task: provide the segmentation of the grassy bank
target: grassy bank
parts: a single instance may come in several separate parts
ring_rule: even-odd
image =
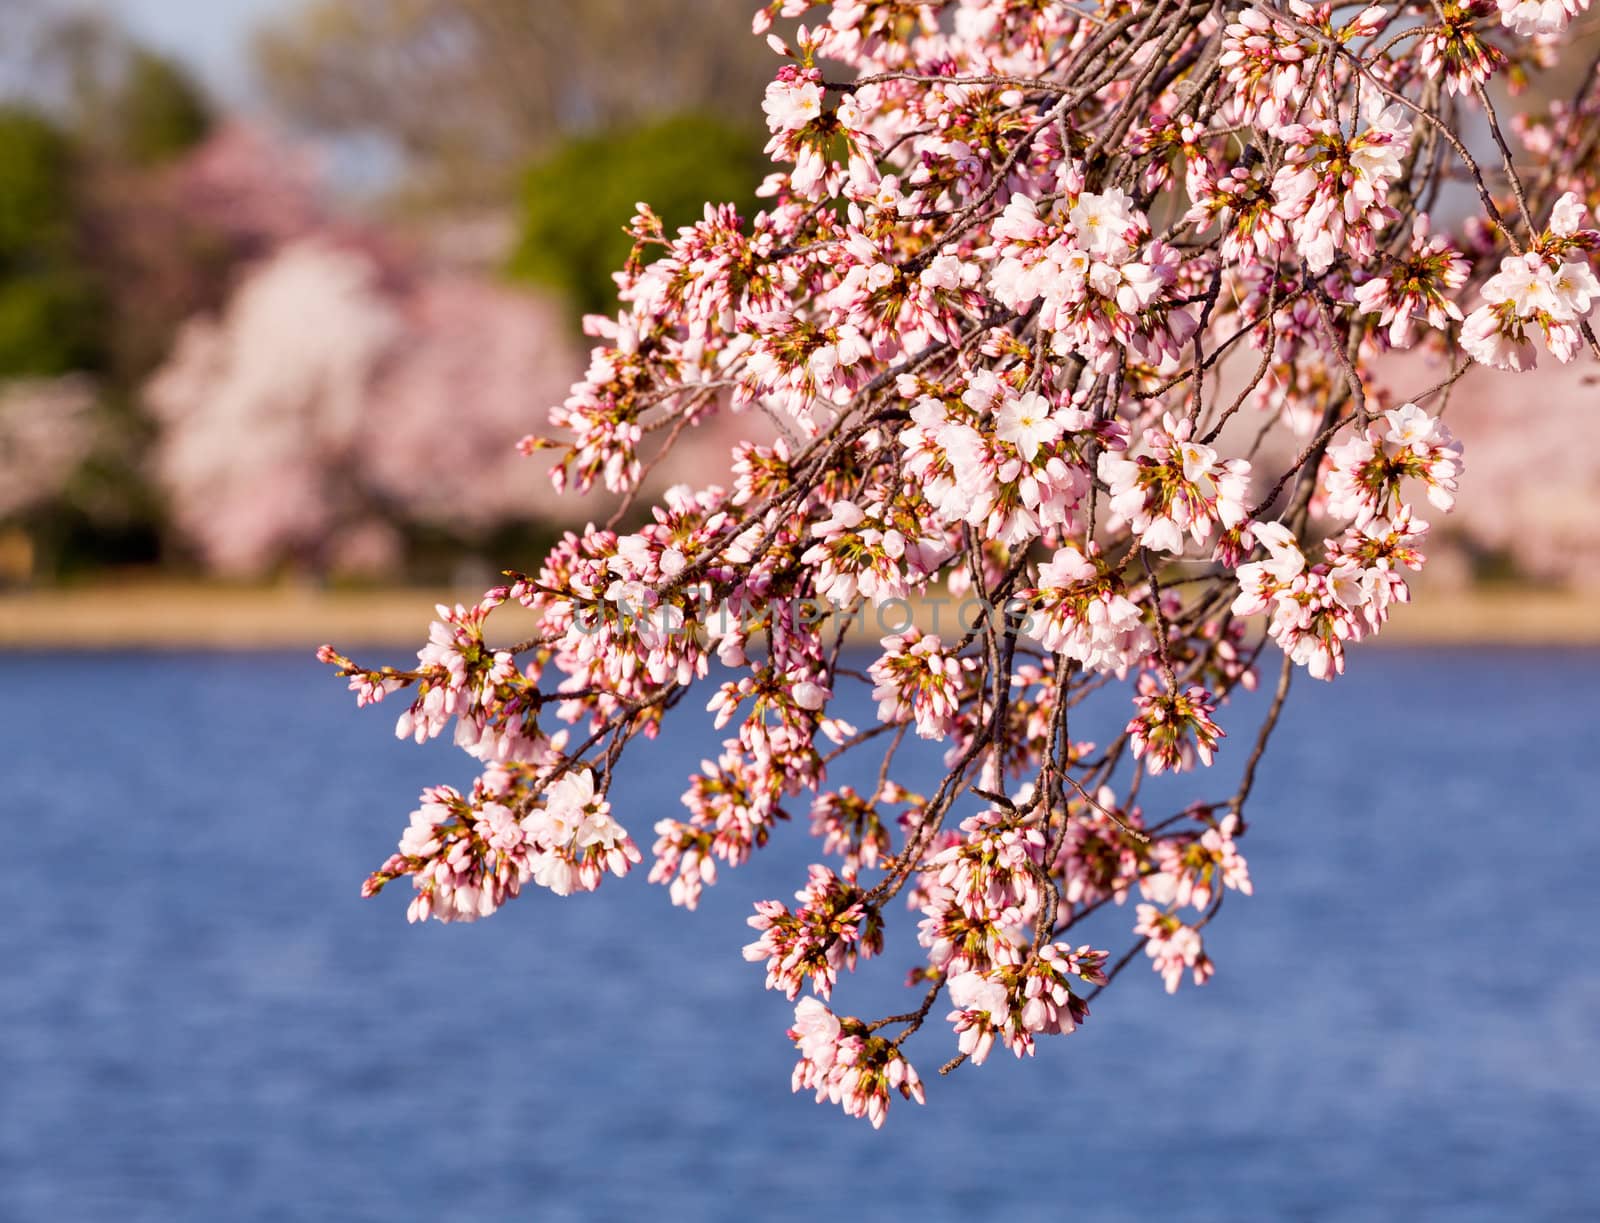
[[[434,603],[474,598],[478,592],[412,589],[346,591],[290,586],[260,589],[147,580],[55,590],[0,593],[0,648],[312,649],[326,640],[347,648],[376,647],[410,653],[424,640]],[[1593,602],[1575,593],[1498,590],[1465,592],[1437,591],[1422,593],[1412,605],[1397,609],[1379,641],[1390,644],[1537,645],[1600,645],[1600,615]],[[497,615],[507,641],[532,623],[520,608],[509,608]]]
[[[435,602],[475,599],[477,593],[411,589],[326,590],[303,586],[244,588],[153,579],[51,590],[0,593],[0,648],[310,649],[328,641],[352,647],[416,648],[425,638]],[[506,612],[508,621],[522,612],[519,607]]]

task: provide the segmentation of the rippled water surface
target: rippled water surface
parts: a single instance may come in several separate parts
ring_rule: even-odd
[[[804,828],[786,825],[755,863],[725,875],[696,916],[672,908],[641,872],[580,899],[531,893],[477,927],[406,927],[403,890],[361,902],[359,880],[389,852],[421,785],[471,776],[458,752],[400,745],[386,733],[396,708],[358,714],[316,664],[295,656],[0,656],[8,901],[0,932],[0,1220],[73,1220],[932,1219],[1597,1219],[1600,1205],[1600,958],[1596,957],[1600,654],[1553,652],[1366,652],[1341,684],[1300,686],[1263,769],[1246,840],[1257,895],[1230,899],[1208,938],[1218,977],[1169,999],[1141,963],[1097,1004],[1087,1026],[1021,1065],[999,1050],[987,1065],[936,1079],[953,1038],[937,1024],[909,1047],[930,1082],[927,1108],[896,1103],[883,1132],[789,1093],[788,1007],[739,956],[750,900],[792,893],[809,858]],[[687,709],[683,727],[644,749],[612,797],[642,845],[718,735]],[[891,939],[889,954],[840,986],[839,1006],[868,1015],[898,1008],[909,949]],[[1223,718],[1237,732],[1217,767],[1237,768],[1254,703]],[[1114,914],[1120,941],[1132,909]]]

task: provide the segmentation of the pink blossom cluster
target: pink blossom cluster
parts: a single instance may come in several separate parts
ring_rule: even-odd
[[[1149,452],[1134,461],[1109,450],[1101,454],[1097,471],[1110,493],[1110,507],[1118,518],[1126,520],[1142,548],[1181,555],[1185,548],[1185,533],[1197,544],[1207,544],[1214,530],[1221,534],[1245,524],[1249,516],[1246,504],[1250,466],[1246,459],[1220,459],[1215,448],[1189,440],[1192,429],[1190,421],[1176,422],[1169,416],[1145,432],[1144,443]]]
[[[1087,555],[1069,540],[1036,570],[1039,584],[1020,593],[1031,602],[1035,610],[1030,620],[1032,634],[1048,652],[1079,662],[1085,669],[1123,672],[1134,660],[1147,656],[1151,635],[1136,604],[1124,594],[1124,582],[1118,570],[1107,563],[1096,546]]]
[[[666,817],[655,824],[654,862],[649,877],[651,882],[668,884],[673,904],[695,909],[704,886],[716,883],[718,859],[736,867],[746,861],[753,849],[765,844],[774,822],[786,816],[779,805],[784,790],[777,772],[757,772],[745,765],[738,740],[731,740],[718,761],[703,760],[682,800],[690,815],[686,821]]]
[[[1535,241],[1532,250],[1503,256],[1498,271],[1484,282],[1479,290],[1484,303],[1465,318],[1460,344],[1477,361],[1500,369],[1525,370],[1537,363],[1532,335],[1539,334],[1549,352],[1563,364],[1573,361],[1583,341],[1587,319],[1600,295],[1600,285],[1591,268],[1587,253],[1600,246],[1600,231],[1581,227],[1587,208],[1575,193],[1567,192],[1555,203],[1547,229]]]
[[[795,1026],[787,1033],[802,1055],[793,1074],[793,1090],[815,1089],[817,1102],[828,1100],[842,1107],[848,1116],[867,1117],[875,1128],[881,1128],[886,1117],[892,1090],[904,1097],[922,1103],[926,1097],[917,1071],[890,1040],[870,1035],[858,1019],[842,1020],[814,998],[806,997],[796,1007]]]
[[[1043,909],[1049,880],[1043,868],[1048,842],[1039,821],[1010,812],[992,809],[962,822],[963,835],[931,857],[926,868],[929,876],[917,898],[923,915],[918,939],[928,950],[929,965],[951,976],[1022,963],[1028,949],[1022,934]]]
[[[1086,355],[1092,368],[1109,370],[1121,352],[1130,351],[1154,364],[1177,353],[1196,327],[1193,315],[1175,305],[1181,260],[1177,250],[1149,236],[1149,219],[1119,187],[1103,194],[1079,189],[1081,170],[1071,166],[1062,177],[1060,202],[1042,219],[1036,202],[1019,193],[990,228],[994,246],[983,253],[995,262],[989,285],[994,300],[1015,312],[1030,311],[1038,302],[1038,325],[1054,353]]]
[[[767,962],[767,987],[782,989],[791,1000],[808,983],[823,999],[829,997],[840,966],[853,970],[859,955],[872,955],[882,950],[881,919],[862,902],[862,890],[824,866],[812,865],[808,886],[795,894],[800,905],[793,913],[779,901],[759,901],[749,923],[762,937],[743,948],[746,960]]]
[[[514,775],[530,854],[572,854],[582,886],[620,852],[604,798],[634,739],[653,736],[686,698],[725,732],[721,753],[691,774],[681,813],[656,819],[651,878],[686,908],[801,814],[820,848],[794,906],[761,900],[746,954],[797,1007],[795,1085],[881,1124],[892,1092],[921,1101],[924,1086],[902,1051],[938,1012],[954,1027],[954,1065],[1074,1030],[1099,992],[1144,954],[1169,991],[1214,972],[1202,940],[1227,898],[1255,887],[1240,845],[1258,768],[1298,674],[1333,680],[1410,592],[1428,530],[1416,507],[1450,510],[1464,475],[1461,446],[1442,422],[1456,382],[1472,365],[1524,368],[1535,336],[1560,358],[1600,351],[1586,320],[1596,294],[1584,208],[1600,201],[1600,84],[1590,80],[1565,108],[1502,125],[1485,84],[1545,73],[1564,49],[1545,16],[1476,0],[1358,7],[1258,0],[1223,9],[1168,0],[1072,5],[1017,0],[773,0],[755,21],[779,60],[764,105],[773,164],[753,217],[718,203],[674,235],[641,203],[615,318],[590,320],[591,367],[528,450],[553,453],[561,488],[603,483],[627,501],[611,522],[574,531],[475,609],[443,614],[415,670],[370,669],[328,652],[363,701],[411,688],[410,732],[453,734],[486,768]],[[869,1022],[825,1007],[865,958],[882,956],[892,907],[911,911],[918,935],[905,1012]],[[743,430],[727,481],[678,484],[646,509],[643,438],[689,436],[721,419]],[[503,647],[485,625],[513,600],[534,622]],[[929,629],[914,613],[953,598],[977,611]],[[1479,204],[1471,223],[1446,231],[1445,190]],[[1083,740],[1085,710],[1123,729],[1103,744]],[[1507,129],[1537,158],[1535,177],[1499,146]],[[1252,718],[1231,697],[1258,685],[1271,694]],[[918,763],[920,740],[943,744],[941,764]],[[866,618],[899,610],[909,621],[872,631]]]
[[[1246,860],[1236,847],[1235,836],[1243,829],[1238,815],[1231,813],[1219,821],[1201,824],[1201,829],[1186,837],[1167,837],[1158,842],[1153,855],[1156,870],[1140,879],[1142,894],[1162,904],[1206,910],[1220,893],[1219,886],[1249,894],[1253,891]]]
[[[621,876],[642,858],[626,832],[609,815],[609,804],[596,797],[591,773],[567,774],[548,789],[545,800],[519,819],[517,814],[533,785],[521,773],[492,767],[475,785],[469,799],[446,785],[426,789],[397,850],[364,884],[363,895],[372,896],[397,877],[410,876],[416,893],[407,912],[409,920],[473,921],[494,912],[529,880],[560,895],[596,889],[605,871]]]
[[[978,669],[977,659],[945,649],[940,637],[913,628],[904,633],[882,638],[884,652],[868,672],[876,683],[871,696],[878,701],[878,717],[882,723],[897,723],[912,719],[920,738],[945,739],[951,734],[967,685],[967,677]]]
[[[1210,716],[1216,709],[1215,699],[1203,687],[1192,685],[1182,691],[1163,690],[1149,674],[1140,678],[1143,694],[1135,699],[1136,714],[1126,727],[1135,759],[1144,759],[1150,774],[1192,768],[1196,756],[1207,768],[1211,765],[1218,740],[1226,734]]]
[[[1198,925],[1186,923],[1174,913],[1165,912],[1153,905],[1139,904],[1135,932],[1145,936],[1145,953],[1152,959],[1155,970],[1162,978],[1167,993],[1176,993],[1186,969],[1191,972],[1194,985],[1203,985],[1214,973],[1214,964],[1206,953]]]
[[[1017,968],[1001,967],[985,972],[970,970],[951,977],[947,986],[954,1009],[948,1017],[958,1035],[958,1048],[976,1064],[983,1063],[997,1038],[1018,1057],[1034,1054],[1034,1034],[1068,1034],[1088,1016],[1087,1006],[1071,987],[1071,977],[1095,985],[1106,981],[1102,968],[1106,953],[1082,947],[1075,950],[1062,944],[1048,944]]]
[[[840,875],[851,882],[858,878],[863,869],[874,870],[889,857],[892,846],[891,834],[883,819],[879,804],[910,800],[894,782],[885,782],[876,797],[863,796],[847,785],[820,794],[812,806],[811,833],[822,840],[821,850],[825,854],[837,854],[841,859]]]
[[[1551,36],[1558,35],[1565,31],[1572,17],[1587,11],[1589,4],[1588,0],[1497,0],[1503,24],[1517,33],[1526,36],[1540,35]]]

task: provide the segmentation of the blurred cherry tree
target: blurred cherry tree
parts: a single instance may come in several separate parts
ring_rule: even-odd
[[[521,293],[457,276],[423,274],[373,245],[315,235],[291,243],[251,271],[218,319],[197,318],[184,328],[173,354],[147,387],[146,400],[162,427],[156,468],[177,525],[211,568],[234,576],[256,576],[285,565],[307,572],[380,572],[402,563],[407,532],[431,527],[470,541],[504,524],[533,518],[552,495],[514,445],[542,402],[562,395],[580,363],[558,307]]]
[[[1458,535],[1474,562],[1475,577],[1510,582],[1536,581],[1590,591],[1600,588],[1600,519],[1594,511],[1600,492],[1600,454],[1593,445],[1574,444],[1574,439],[1595,436],[1594,411],[1600,391],[1593,369],[1549,363],[1518,379],[1496,372],[1465,380],[1452,407],[1453,427],[1478,440],[1473,455],[1474,494],[1461,498]],[[1537,404],[1536,422],[1527,412]]]

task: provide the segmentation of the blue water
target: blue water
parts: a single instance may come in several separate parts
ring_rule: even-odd
[[[927,1108],[896,1102],[882,1132],[789,1092],[788,1006],[739,955],[750,900],[794,891],[811,842],[795,825],[686,915],[637,874],[569,901],[533,892],[476,927],[406,926],[404,889],[362,902],[358,883],[390,850],[421,785],[471,775],[459,753],[400,745],[387,734],[394,710],[358,713],[323,670],[302,656],[0,656],[7,905],[0,933],[0,1220],[145,1220],[862,1219],[1588,1219],[1600,1216],[1600,960],[1596,956],[1600,653],[1366,652],[1338,685],[1301,685],[1263,767],[1246,842],[1257,895],[1231,899],[1208,937],[1218,976],[1171,999],[1141,961],[1096,1006],[1087,1026],[1020,1064],[1006,1054],[938,1080],[952,1038],[937,1022],[909,1048],[930,1083]],[[717,737],[689,710],[682,731],[649,747],[612,797],[641,842]],[[839,1006],[865,1014],[898,1005],[905,943],[840,986]]]

